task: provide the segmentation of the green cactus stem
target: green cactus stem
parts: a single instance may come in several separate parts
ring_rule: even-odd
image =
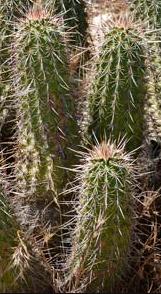
[[[78,46],[85,46],[85,45],[87,41],[87,29],[88,27],[87,20],[86,5],[84,0],[54,0],[56,1],[50,0],[45,0],[50,3],[49,4],[50,6],[53,5],[53,1],[58,12],[63,13],[64,20],[66,29],[70,32],[71,32],[71,36],[70,38],[71,44]]]
[[[11,20],[16,17],[22,16],[27,9],[29,9],[30,5],[32,5],[33,1],[34,0],[5,0],[7,1],[0,0],[0,3],[1,11],[4,11],[6,20]]]
[[[132,164],[130,160],[130,155],[124,154],[122,145],[117,147],[113,144],[102,142],[87,153],[82,153],[82,158],[81,165],[76,170],[78,178],[78,185],[75,190],[77,196],[76,201],[77,219],[75,227],[72,233],[72,241],[71,253],[68,258],[66,265],[66,273],[64,279],[65,290],[69,288],[69,292],[79,292],[85,291],[97,293],[101,293],[105,291],[109,292],[114,290],[121,279],[121,277],[127,268],[127,257],[130,244],[130,238],[132,223],[133,193],[131,187],[131,178]]]
[[[160,89],[161,85],[160,72],[161,65],[160,52],[160,43],[161,13],[161,0],[151,0],[153,1],[145,0],[141,1],[133,0],[130,6],[136,20],[140,20],[142,22],[142,26],[148,25],[151,32],[151,41],[153,40],[154,41],[153,45],[152,43],[148,47],[146,51],[146,73],[147,93],[145,101],[144,110],[144,119],[145,123],[144,132],[144,151],[146,160],[144,160],[143,167],[144,172],[146,173],[146,169],[145,166],[147,166],[147,171],[148,185],[150,184],[151,187],[158,189],[160,186],[159,172],[160,168],[161,140],[161,126],[160,111],[161,107],[160,100]]]
[[[11,33],[14,28],[14,24],[13,20],[17,17],[22,15],[27,10],[31,4],[32,1],[26,0],[5,0],[7,1],[0,0],[0,30],[1,34],[0,45],[0,53],[1,51],[0,60],[0,72],[2,76],[1,79],[1,85],[7,78],[7,82],[9,77],[8,76],[9,66],[10,65],[6,64],[9,58],[10,58],[9,53],[10,53],[9,49],[10,45]]]
[[[31,237],[29,233],[25,235],[20,229],[6,199],[1,190],[0,195],[0,293],[7,293],[9,292],[14,293],[18,292],[23,293],[27,291],[33,291],[33,293],[37,293],[38,289],[40,291],[47,289],[52,285],[52,269],[50,266],[50,264],[44,254],[36,244],[35,240]]]
[[[11,40],[12,33],[14,30],[14,20],[23,15],[24,13],[28,9],[32,2],[28,0],[0,0],[0,32],[1,36],[0,41],[0,118],[0,135],[3,141],[9,141],[11,136],[13,125],[13,121],[10,126],[10,122],[13,118],[13,111],[11,111],[11,107],[12,85],[10,80],[11,78],[11,58],[10,54]],[[7,127],[7,132],[6,130]]]
[[[149,189],[158,190],[160,187],[160,167],[161,145],[161,101],[160,97],[161,89],[161,77],[160,72],[161,64],[160,53],[160,49],[158,45],[154,44],[151,48],[148,48],[146,56],[146,77],[147,91],[145,99],[144,108],[144,135],[143,146],[142,151],[139,157],[139,164],[142,169],[142,174],[144,174],[143,179],[143,184],[146,188],[149,187]]]
[[[160,98],[161,82],[161,77],[160,73],[161,63],[160,55],[158,50],[154,52],[151,49],[149,53],[149,57],[147,60],[147,91],[145,107],[145,121],[146,125],[145,132],[145,136],[148,141],[155,141],[161,144],[161,102]]]
[[[24,204],[37,202],[41,210],[53,200],[57,203],[57,197],[64,187],[68,180],[68,172],[59,168],[63,166],[68,167],[75,161],[72,152],[67,148],[76,146],[77,142],[77,127],[76,120],[74,116],[74,107],[69,87],[69,73],[66,54],[58,18],[50,16],[48,12],[36,5],[18,25],[13,46],[15,53],[13,69],[16,73],[14,78],[15,84],[15,106],[17,109],[17,149],[15,155],[15,183],[12,184],[16,186],[15,197],[18,194]],[[16,198],[19,204],[20,200]]]
[[[9,213],[7,205],[5,204],[5,200],[1,190],[0,193],[0,291],[1,293],[5,293],[8,291],[12,290],[12,291],[17,288],[16,278],[16,274],[11,268],[9,269],[11,261],[12,254],[13,248],[16,244],[15,240],[16,238],[17,227],[10,214]]]
[[[145,21],[145,25],[147,22],[150,26],[151,27],[156,29],[161,27],[161,1],[159,0],[151,0],[153,1],[147,0],[133,0],[130,5],[130,7],[134,14],[136,18],[137,19],[141,19],[139,20]]]
[[[139,31],[136,30],[135,25],[129,16],[121,16],[115,20],[113,25],[105,36],[105,40],[98,59],[95,66],[95,75],[90,87],[89,94],[87,100],[87,108],[84,123],[84,137],[90,140],[93,136],[94,132],[99,141],[103,139],[106,134],[106,138],[119,139],[120,136],[126,136],[127,141],[127,149],[131,151],[139,147],[142,141],[143,115],[143,103],[145,91],[144,74],[144,61],[142,41]]]

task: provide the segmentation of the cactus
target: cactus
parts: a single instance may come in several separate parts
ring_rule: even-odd
[[[25,235],[20,229],[6,199],[1,190],[0,199],[0,264],[0,292],[5,293],[12,291],[12,293],[20,292],[29,289],[35,293],[37,293],[38,289],[41,291],[48,288],[51,283],[52,270],[50,264],[45,256],[38,247],[35,242],[33,238],[28,234]]]
[[[121,136],[126,136],[128,140],[127,145],[127,149],[131,151],[139,147],[142,141],[142,131],[143,119],[142,115],[143,111],[143,103],[145,91],[144,82],[144,62],[142,40],[138,31],[134,29],[134,25],[130,18],[120,16],[118,20],[114,21],[114,25],[106,35],[104,43],[101,50],[100,55],[96,64],[96,73],[89,91],[86,114],[85,113],[86,120],[84,128],[84,137],[91,139],[93,131],[99,140],[103,139],[106,134],[107,138],[112,137],[113,139],[117,139]]]
[[[146,124],[145,133],[145,137],[149,142],[151,141],[155,141],[161,144],[161,112],[160,105],[161,107],[160,96],[161,78],[160,74],[161,60],[159,55],[158,54],[158,50],[154,53],[152,49],[149,54],[150,55],[147,61],[147,91],[145,107],[145,120]]]
[[[87,107],[84,113],[83,143],[87,148],[85,152],[77,152],[82,159],[75,169],[71,167],[77,162],[77,156],[73,155],[72,149],[76,149],[79,142],[74,100],[71,94],[71,70],[76,69],[81,53],[69,59],[72,63],[68,65],[68,55],[78,52],[82,47],[87,45],[87,33],[86,4],[85,0],[0,0],[0,27],[1,33],[0,52],[0,140],[5,166],[3,176],[0,169],[0,292],[72,292],[104,292],[113,293],[119,289],[123,290],[128,278],[128,256],[134,257],[137,240],[132,241],[135,234],[133,212],[136,208],[133,195],[146,187],[157,190],[160,186],[161,125],[160,78],[160,46],[157,39],[160,35],[160,1],[133,0],[130,5],[131,15],[115,14],[112,21],[112,26],[105,27],[104,42],[94,66],[94,78],[89,85],[89,93],[87,93]],[[139,148],[142,142],[144,136],[144,147],[140,157],[144,159],[144,167],[141,160],[136,168],[143,174],[139,183],[135,183],[134,168],[131,158],[132,150]],[[145,217],[152,210],[149,198]],[[126,138],[125,142],[120,144],[110,143],[119,141],[120,137]],[[150,36],[151,48],[144,36]],[[76,172],[77,176],[73,183],[73,174],[69,171]],[[144,28],[147,23],[150,30],[145,32]],[[150,235],[152,224],[148,221]],[[141,234],[139,242],[145,241]],[[154,276],[153,284],[158,286]],[[140,209],[141,194],[138,200]],[[74,86],[79,79],[75,79]]]
[[[102,142],[101,144],[94,146],[92,150],[87,153],[82,153],[82,159],[80,167],[76,169],[78,185],[75,189],[78,204],[76,205],[77,215],[77,221],[72,236],[73,242],[66,266],[66,273],[64,277],[64,281],[65,287],[69,287],[69,292],[80,292],[85,291],[99,293],[114,290],[125,269],[126,261],[130,244],[130,238],[132,223],[132,213],[131,209],[133,204],[131,185],[131,179],[132,163],[129,155],[125,154],[121,145],[117,147],[113,144]]]
[[[151,0],[153,1],[147,0],[132,0],[130,7],[134,14],[136,18],[142,20],[144,25],[144,21],[148,23],[152,28],[160,28],[161,24],[161,1],[159,0]]]
[[[151,30],[151,43],[148,47],[146,51],[146,77],[147,93],[145,101],[144,110],[144,147],[146,154],[144,158],[143,168],[145,173],[145,167],[148,161],[148,165],[147,169],[149,173],[147,173],[148,182],[151,182],[150,186],[157,186],[158,189],[158,184],[153,184],[158,182],[158,170],[160,170],[160,165],[159,161],[161,148],[161,134],[160,105],[160,89],[161,85],[160,80],[160,68],[161,64],[160,53],[160,32],[161,22],[160,18],[161,14],[161,1],[151,1],[147,0],[141,1],[133,0],[130,7],[136,19],[142,21],[144,26],[148,24],[148,25]]]
[[[3,134],[3,131],[6,127],[5,123],[9,121],[13,115],[11,111],[11,105],[12,87],[10,81],[10,73],[11,75],[10,66],[11,61],[10,58],[10,54],[11,38],[12,32],[14,29],[14,21],[17,17],[22,16],[24,12],[28,9],[32,2],[31,0],[5,0],[7,1],[0,0],[0,31],[1,35],[0,44],[0,118],[0,133],[4,141],[6,141],[13,131],[10,131],[11,127],[7,125],[8,133]],[[5,127],[2,131],[3,126]],[[13,121],[12,124],[13,126]]]
[[[157,190],[160,186],[160,181],[159,177],[160,171],[160,166],[161,144],[161,104],[160,99],[161,83],[161,79],[160,70],[161,66],[160,51],[159,46],[154,44],[151,48],[148,48],[146,56],[146,79],[147,93],[145,98],[144,109],[144,142],[141,154],[140,155],[139,165],[142,167],[142,172],[144,175],[143,179],[144,181],[144,185],[150,189]]]
[[[12,252],[12,247],[15,246],[15,242],[17,229],[16,225],[11,216],[9,213],[7,206],[5,203],[5,200],[1,190],[0,192],[0,292],[5,293],[8,291],[13,290],[17,288],[17,286],[15,282],[16,277],[16,273],[12,270],[11,269],[9,270],[11,260]]]
[[[67,180],[67,172],[59,167],[62,166],[69,167],[74,161],[72,152],[68,148],[77,144],[77,126],[74,117],[74,108],[72,99],[70,95],[69,82],[69,74],[66,55],[58,19],[57,17],[50,17],[47,11],[38,6],[35,6],[20,23],[18,23],[13,45],[15,56],[13,65],[15,89],[15,106],[17,109],[17,146],[15,154],[14,186],[15,198],[15,207],[18,211],[17,215],[24,223],[24,216],[20,211],[23,207],[30,210],[34,217],[34,204],[39,207],[38,212],[42,211],[49,203],[54,201],[57,205],[57,196],[62,190]],[[52,203],[51,208],[56,206]],[[27,219],[30,220],[29,214]],[[22,202],[20,205],[20,198]]]
[[[53,1],[55,4],[56,10],[63,13],[64,20],[66,29],[70,32],[71,32],[71,39],[70,37],[71,44],[78,46],[83,46],[86,44],[87,30],[88,25],[87,23],[86,16],[87,18],[86,9],[86,5],[84,0],[54,0],[56,1],[50,0],[45,0],[49,2],[50,6],[53,5]]]
[[[19,225],[11,207],[11,198],[8,197],[9,181],[9,177],[7,176],[9,167],[8,165],[4,164],[3,157],[3,153],[4,152],[0,153],[1,158],[0,163],[0,262],[0,292],[4,293],[11,292],[25,292],[29,290],[33,291],[34,293],[41,290],[48,289],[52,285],[52,281],[53,269],[49,259],[50,249],[48,245],[48,256],[43,250],[42,241],[40,240],[40,236],[33,234],[32,230],[25,232],[21,229]],[[46,243],[48,243],[46,237]]]
[[[0,45],[1,57],[0,61],[1,67],[6,62],[9,57],[9,50],[8,50],[10,42],[11,32],[14,28],[14,21],[13,23],[14,18],[19,17],[17,16],[22,16],[24,10],[25,12],[29,7],[29,3],[31,6],[31,0],[23,1],[25,0],[5,0],[7,1],[0,0],[0,24],[1,36]],[[2,68],[1,71],[2,73]]]
[[[8,0],[4,1],[2,0],[0,1],[1,11],[4,11],[6,20],[11,20],[16,17],[22,16],[23,13],[32,5],[33,1],[34,0]]]
[[[8,79],[8,71],[7,73],[5,72],[9,70],[9,68],[4,67],[4,63],[6,66],[6,63],[10,56],[9,55],[9,50],[11,33],[14,28],[14,24],[13,20],[17,17],[22,15],[24,11],[28,8],[32,1],[27,0],[5,0],[7,1],[0,0],[0,28],[1,32],[0,49],[1,53],[0,64],[1,68],[0,71],[2,76],[1,79],[1,83]],[[7,76],[7,77],[6,77],[2,75],[3,71]]]

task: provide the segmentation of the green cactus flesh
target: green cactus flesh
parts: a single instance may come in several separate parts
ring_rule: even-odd
[[[107,138],[111,137],[115,139],[125,135],[128,141],[127,146],[128,150],[133,150],[139,147],[142,141],[142,127],[143,121],[142,117],[143,109],[143,102],[145,89],[144,84],[144,62],[142,46],[137,32],[132,28],[115,27],[106,34],[104,43],[98,60],[96,66],[96,73],[90,88],[87,104],[87,110],[85,116],[84,136],[90,139],[93,132],[99,140],[103,139],[105,134]]]
[[[113,145],[104,142],[96,147],[87,154],[83,155],[82,163],[80,167],[77,171],[80,182],[76,190],[78,194],[77,217],[77,222],[73,234],[73,244],[70,257],[67,262],[67,270],[65,278],[65,284],[69,286],[70,291],[86,290],[101,293],[104,291],[110,291],[115,288],[120,279],[122,274],[126,268],[125,266],[130,242],[131,226],[132,215],[131,208],[133,204],[132,193],[130,186],[131,169],[128,156],[123,154],[122,149],[118,149]]]
[[[17,84],[16,89],[18,108],[18,143],[16,172],[21,191],[31,195],[36,193],[37,197],[44,197],[43,190],[47,192],[52,191],[56,193],[61,190],[64,179],[63,171],[58,166],[65,165],[71,161],[70,151],[66,148],[75,142],[76,131],[76,124],[72,116],[73,112],[73,106],[69,91],[68,70],[64,46],[62,42],[61,36],[54,20],[49,18],[45,11],[33,10],[20,25],[15,37],[16,51],[16,68],[19,80]],[[22,95],[18,97],[20,90]]]

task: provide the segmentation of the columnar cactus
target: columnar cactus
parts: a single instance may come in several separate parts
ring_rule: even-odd
[[[142,152],[140,156],[139,164],[142,168],[142,172],[144,175],[143,179],[146,186],[147,187],[158,190],[160,186],[160,167],[161,145],[161,102],[160,98],[161,88],[161,79],[160,70],[161,66],[160,51],[159,47],[154,45],[148,50],[146,58],[146,75],[147,93],[145,98],[144,111],[144,142]]]
[[[56,7],[58,12],[63,12],[64,16],[65,24],[66,28],[71,34],[70,40],[73,45],[82,46],[86,43],[87,29],[88,26],[86,16],[86,5],[84,0],[55,0],[55,7]],[[52,0],[48,0],[51,5],[54,1]]]
[[[0,293],[15,292],[23,292],[30,289],[32,291],[37,293],[38,289],[42,291],[44,289],[48,289],[52,283],[51,284],[52,276],[52,269],[47,259],[43,253],[35,247],[34,239],[30,238],[29,234],[24,234],[20,229],[6,199],[0,190]]]
[[[150,55],[147,61],[147,91],[145,107],[145,124],[146,122],[145,136],[146,140],[151,141],[155,141],[161,144],[161,108],[160,110],[161,103],[160,99],[161,81],[160,69],[161,67],[161,60],[157,49],[157,52],[153,52],[153,49],[152,52],[150,50],[149,55]]]
[[[23,14],[28,9],[32,2],[32,0],[5,0],[7,1],[0,0],[0,31],[1,35],[0,44],[0,118],[0,132],[7,119],[8,115],[10,115],[9,111],[11,107],[10,106],[11,103],[10,98],[12,90],[12,88],[10,82],[10,54],[11,38],[12,32],[14,29],[14,19]],[[10,134],[9,130],[8,131]]]
[[[1,189],[0,194],[0,292],[5,293],[12,290],[12,291],[17,288],[16,277],[16,272],[10,268],[8,267],[11,267],[11,260],[13,248],[16,244],[15,239],[16,239],[17,227],[10,214],[9,213],[8,208],[5,202],[5,199],[3,195]]]
[[[5,2],[1,0],[1,9],[5,11],[6,19],[10,20],[14,17],[17,17],[23,14],[30,6],[35,1],[33,0],[6,0]]]
[[[76,205],[77,215],[77,221],[72,235],[73,241],[70,254],[66,265],[66,273],[64,279],[65,285],[69,287],[69,291],[73,292],[91,291],[98,293],[114,290],[126,268],[127,257],[130,244],[130,237],[132,225],[132,217],[133,195],[131,187],[131,179],[132,163],[130,163],[130,156],[124,153],[121,144],[118,148],[113,144],[102,142],[87,153],[83,153],[80,167],[76,169],[78,180],[78,187],[74,187],[77,197]]]
[[[29,7],[29,3],[31,6],[31,0],[5,0],[7,1],[0,0],[0,29],[1,33],[0,48],[1,53],[0,64],[1,67],[0,72],[2,74],[6,68],[5,66],[3,70],[3,65],[7,66],[6,65],[6,63],[10,56],[9,57],[9,52],[10,42],[11,32],[14,28],[14,24],[13,19],[23,14],[23,12],[27,10]],[[3,77],[3,82],[5,79],[5,74]],[[8,74],[8,73],[9,72],[5,73]],[[7,77],[6,80],[8,80]]]
[[[144,82],[144,61],[142,39],[139,32],[135,28],[135,26],[129,17],[123,17],[121,16],[115,20],[112,28],[106,33],[104,42],[97,62],[95,71],[96,71],[88,96],[86,117],[84,131],[84,136],[90,139],[95,132],[96,137],[100,140],[106,135],[107,138],[111,137],[117,140],[120,136],[124,136],[128,139],[127,146],[128,150],[132,150],[139,147],[142,141],[143,109],[143,103],[145,91]]]
[[[40,210],[54,200],[57,204],[57,196],[62,190],[67,180],[67,172],[62,170],[59,166],[69,166],[73,161],[73,155],[68,148],[73,146],[77,143],[76,138],[77,125],[74,116],[74,108],[72,99],[70,95],[69,82],[69,74],[66,54],[58,18],[56,17],[51,17],[47,11],[39,6],[35,6],[17,26],[13,45],[14,55],[13,65],[15,89],[15,106],[17,109],[17,146],[15,154],[15,182],[13,183],[16,196],[18,194],[18,198],[15,196],[16,202],[15,208],[18,208],[18,203],[22,200],[23,205],[36,202]],[[18,217],[20,217],[20,212],[18,209]],[[25,218],[22,214],[22,222]],[[29,208],[32,210],[33,206]]]
[[[131,10],[133,11],[136,18],[142,20],[144,25],[145,24],[148,23],[151,27],[156,28],[160,28],[161,24],[161,1],[159,0],[132,0],[131,5]]]

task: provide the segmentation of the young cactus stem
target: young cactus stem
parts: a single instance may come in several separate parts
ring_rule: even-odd
[[[60,238],[57,231],[61,223],[61,218],[58,195],[62,191],[69,179],[67,171],[60,168],[61,166],[69,167],[75,160],[72,153],[68,147],[76,147],[77,141],[77,125],[74,116],[74,105],[70,94],[69,75],[66,52],[63,40],[63,36],[58,17],[51,17],[47,11],[36,5],[33,9],[29,11],[25,18],[21,19],[17,25],[14,36],[14,41],[12,45],[13,51],[13,73],[14,97],[15,109],[17,110],[16,117],[17,127],[14,160],[15,165],[13,171],[10,183],[12,196],[12,206],[18,222],[23,230],[30,233],[32,238],[36,237],[39,241],[34,247],[35,252],[40,255],[39,258],[42,259],[41,252],[46,252],[46,255],[51,259],[50,252],[53,256],[59,253],[59,248]],[[42,267],[39,271],[45,277],[40,279],[42,281],[46,280],[49,286],[50,286]],[[50,272],[55,265],[55,263],[51,266],[47,263]],[[34,281],[39,280],[39,278],[33,278]]]
[[[131,4],[130,5],[131,10],[133,13],[136,19],[140,19],[141,21],[145,22],[146,26],[148,22],[148,24],[151,28],[156,29],[160,28],[161,24],[161,1],[159,0],[132,0]]]
[[[70,36],[70,41],[72,45],[81,47],[86,45],[87,39],[87,29],[88,27],[86,9],[86,5],[84,0],[46,0],[47,3],[51,9],[54,4],[56,11],[63,14],[64,21],[65,25],[65,29],[70,33],[71,37]]]
[[[115,19],[113,26],[105,36],[105,40],[100,52],[99,57],[95,66],[95,76],[90,86],[87,104],[87,113],[83,129],[85,139],[86,138],[93,141],[93,132],[100,142],[106,134],[106,138],[111,138],[115,140],[125,136],[128,141],[127,144],[127,150],[131,151],[140,146],[142,141],[143,121],[142,115],[143,111],[143,101],[145,92],[144,71],[143,41],[140,35],[130,17],[131,16],[120,16],[116,21]]]
[[[73,292],[86,291],[100,293],[107,291],[109,292],[115,290],[121,278],[127,267],[127,257],[129,249],[132,224],[133,193],[131,187],[131,177],[132,165],[130,161],[130,157],[126,154],[124,154],[122,146],[117,147],[113,144],[104,142],[96,146],[88,153],[82,154],[82,161],[80,167],[76,170],[78,178],[79,186],[74,188],[78,196],[76,208],[77,212],[77,221],[72,236],[72,241],[71,253],[67,261],[66,268],[67,268],[64,280],[65,287],[69,286],[69,291]]]
[[[140,155],[140,165],[144,174],[144,182],[146,182],[146,186],[149,189],[158,190],[160,187],[160,166],[161,144],[161,102],[160,98],[161,94],[161,76],[160,72],[161,64],[160,53],[160,49],[158,45],[154,44],[151,48],[148,48],[146,56],[146,81],[147,93],[145,98],[144,111],[144,142],[142,152]]]
[[[154,53],[153,50],[148,53],[152,55],[147,57],[147,91],[144,115],[145,115],[145,121],[146,125],[145,132],[145,137],[149,142],[150,144],[150,141],[156,141],[156,143],[161,144],[161,112],[160,108],[161,104],[160,99],[160,93],[161,77],[160,73],[161,61],[159,53],[158,48],[157,49]]]
[[[15,106],[17,109],[17,150],[15,156],[16,160],[15,167],[15,173],[16,196],[18,194],[24,205],[30,201],[38,201],[38,205],[44,205],[44,207],[54,200],[57,204],[57,196],[64,186],[67,179],[67,172],[60,169],[60,166],[67,166],[72,164],[73,156],[68,148],[76,144],[76,136],[77,126],[74,117],[74,106],[70,95],[69,84],[69,75],[66,54],[58,18],[51,17],[47,11],[36,5],[17,26],[14,44],[15,53],[14,72],[16,72],[15,81]]]
[[[17,286],[15,282],[16,277],[16,273],[13,270],[9,269],[11,261],[12,253],[12,247],[15,246],[16,228],[15,223],[12,219],[7,208],[7,204],[6,206],[5,201],[2,191],[2,189],[0,189],[0,261],[1,259],[0,268],[0,292],[5,293],[12,290],[16,289]]]

